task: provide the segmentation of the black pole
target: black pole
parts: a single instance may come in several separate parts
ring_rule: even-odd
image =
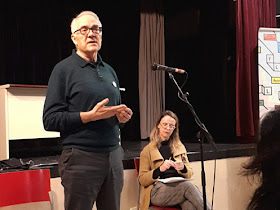
[[[197,136],[198,141],[200,142],[201,158],[201,179],[203,191],[203,195],[204,209],[205,210],[207,209],[206,200],[207,202],[206,193],[206,188],[205,190],[206,184],[205,174],[204,165],[204,159],[203,142],[204,138],[206,138],[210,144],[211,144],[215,151],[219,151],[218,150],[214,142],[213,138],[205,126],[200,120],[195,111],[193,107],[187,99],[188,93],[186,93],[184,94],[179,86],[171,72],[169,72],[169,78],[174,82],[177,87],[180,94],[181,94],[181,98],[179,97],[182,100],[186,103],[193,116],[196,123],[199,126],[200,130]]]
[[[203,141],[203,136],[201,139],[200,130],[197,135],[197,138],[200,143],[201,160],[201,180],[202,184],[203,196],[204,210],[207,210],[206,199],[207,201],[206,194],[206,180],[205,175],[204,162],[204,158]]]

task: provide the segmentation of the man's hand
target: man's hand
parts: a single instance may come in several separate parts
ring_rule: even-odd
[[[116,115],[120,123],[125,123],[130,120],[133,114],[132,110],[129,108],[125,106],[125,108],[120,111],[116,113]]]
[[[111,117],[121,112],[128,108],[124,105],[112,106],[105,106],[107,103],[108,105],[109,99],[107,98],[103,100],[95,105],[93,109],[87,112],[80,112],[81,119],[83,123],[87,123],[93,121],[99,120],[102,119],[106,119]]]

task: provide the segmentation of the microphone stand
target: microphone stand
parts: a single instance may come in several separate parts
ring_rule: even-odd
[[[204,160],[204,155],[203,146],[204,138],[206,138],[210,144],[211,144],[215,151],[219,151],[218,150],[214,142],[213,138],[199,118],[196,113],[193,107],[188,100],[187,97],[189,95],[187,92],[184,94],[181,89],[171,72],[168,72],[169,76],[170,79],[174,82],[178,89],[178,97],[186,103],[194,118],[197,125],[199,126],[200,130],[197,134],[197,138],[200,143],[201,157],[201,178],[203,193],[204,210],[207,210],[206,200],[207,202],[206,195],[206,181],[205,177]],[[179,94],[180,92],[181,96],[180,98]]]

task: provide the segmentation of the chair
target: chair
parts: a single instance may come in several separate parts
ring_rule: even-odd
[[[149,207],[150,209],[151,210],[181,210],[180,208],[166,207],[164,207],[154,206],[153,205]],[[137,174],[137,178],[139,174],[140,158],[134,158],[134,163]],[[140,196],[140,184],[138,180],[138,195],[137,210],[139,210]]]
[[[40,169],[38,170],[28,170],[12,172],[0,173],[0,207],[4,207],[16,205],[20,204],[24,204],[36,202],[49,201],[50,203],[50,208],[53,209],[53,205],[52,198],[50,183],[50,173],[49,169]]]

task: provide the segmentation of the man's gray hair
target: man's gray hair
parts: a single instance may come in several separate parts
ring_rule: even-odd
[[[82,12],[78,14],[75,18],[72,19],[70,27],[71,27],[71,33],[73,33],[76,29],[77,31],[76,27],[76,23],[77,19],[78,19],[83,16],[86,15],[90,15],[97,19],[100,23],[101,25],[101,20],[100,22],[99,18],[96,13],[95,13],[91,11],[82,11]]]

